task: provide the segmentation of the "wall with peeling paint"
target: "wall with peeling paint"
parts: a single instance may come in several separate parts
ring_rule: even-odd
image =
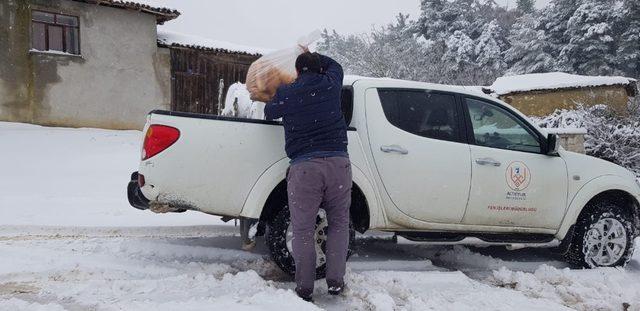
[[[169,50],[156,47],[156,18],[152,15],[134,11],[64,0],[5,0],[0,3],[0,92],[0,120],[69,127],[93,127],[113,129],[142,129],[146,115],[152,109],[169,109],[171,100],[170,55]],[[31,9],[37,9],[78,16],[80,20],[80,30],[81,56],[57,55],[30,51]]]

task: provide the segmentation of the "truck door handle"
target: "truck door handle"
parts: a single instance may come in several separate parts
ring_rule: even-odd
[[[389,153],[398,153],[404,155],[408,154],[409,152],[408,150],[398,145],[390,145],[388,146],[381,146],[380,149],[382,152]]]
[[[500,167],[501,165],[501,163],[491,158],[478,158],[480,159],[476,159],[475,162],[480,165],[489,166]]]

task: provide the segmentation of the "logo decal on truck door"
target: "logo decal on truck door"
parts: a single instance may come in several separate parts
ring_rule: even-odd
[[[512,190],[517,191],[522,191],[526,189],[530,185],[531,179],[531,173],[529,168],[522,162],[517,161],[512,163],[507,167],[506,174],[506,178],[507,184]]]

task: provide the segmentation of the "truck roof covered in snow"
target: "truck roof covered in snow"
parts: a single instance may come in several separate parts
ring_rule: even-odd
[[[457,85],[439,84],[425,82],[387,78],[378,78],[354,75],[345,75],[343,83],[344,86],[350,86],[359,81],[376,81],[385,82],[390,87],[398,87],[421,88],[445,91],[449,91],[463,93],[476,96],[487,97],[487,95],[482,92],[482,87],[464,86]]]

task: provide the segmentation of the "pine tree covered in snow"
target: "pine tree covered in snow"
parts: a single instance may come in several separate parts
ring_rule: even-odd
[[[495,77],[499,77],[503,73],[506,68],[506,64],[503,57],[503,52],[507,44],[503,31],[497,21],[494,20],[487,24],[482,33],[475,44],[476,65],[487,70],[492,70]]]
[[[347,73],[359,75],[368,75],[370,72],[367,59],[365,52],[368,48],[367,36],[363,35],[362,36],[354,35],[343,36],[334,31],[330,32],[325,29],[322,35],[323,41],[319,44],[318,49],[322,52],[331,56],[339,62]]]
[[[617,51],[617,65],[625,75],[633,77],[640,77],[640,1],[636,0],[624,0],[621,20],[621,24],[625,26],[619,40],[619,45]]]
[[[449,65],[451,71],[454,72],[463,74],[475,70],[476,67],[474,63],[476,57],[475,50],[475,43],[463,30],[457,30],[450,36],[449,36],[445,42],[445,51],[442,57],[443,62]]]
[[[578,0],[552,0],[550,4],[541,11],[539,17],[541,22],[539,28],[545,31],[550,44],[553,49],[552,55],[557,57],[564,46],[569,43],[569,39],[566,35],[568,20],[571,18],[578,7]]]
[[[338,58],[349,72],[377,76],[387,76],[424,81],[457,84],[491,84],[496,77],[506,74],[519,74],[556,71],[562,71],[575,74],[640,76],[640,8],[640,0],[554,0],[544,9],[523,15],[532,1],[519,0],[521,9],[508,10],[495,4],[494,0],[421,0],[421,14],[415,21],[406,17],[362,36],[342,36],[336,33],[325,32],[325,43],[320,50]],[[429,70],[413,68],[421,64]]]
[[[580,6],[576,10],[567,23],[566,35],[569,39],[569,43],[564,46],[560,52],[560,62],[562,63],[573,72],[580,74],[591,75],[610,75],[614,73],[615,63],[615,39],[614,26],[618,20],[615,8],[615,1],[611,0],[581,0]]]
[[[458,19],[455,10],[450,10],[448,0],[422,0],[421,5],[421,15],[417,22],[418,31],[426,38],[435,42],[443,42],[452,33],[451,24]]]
[[[418,39],[414,30],[415,24],[410,21],[406,15],[399,15],[395,22],[379,29],[374,30],[371,34],[343,36],[335,32],[324,31],[323,36],[324,40],[319,46],[319,50],[334,57],[338,61],[343,64],[345,71],[354,74],[377,77],[385,77],[414,80],[428,80],[446,83],[452,82],[447,77],[447,73],[439,58],[440,53],[429,53],[436,50],[432,45],[432,42],[422,39]]]
[[[441,0],[422,0],[422,14],[417,23],[416,27],[422,36],[431,42],[432,51],[432,55],[437,55],[433,52],[441,52],[437,61],[447,68],[455,78],[456,82],[461,83],[473,83],[477,81],[474,79],[477,66],[475,64],[475,50],[474,41],[470,36],[474,27],[474,21],[471,15],[472,14],[475,0],[457,0],[453,1]]]
[[[517,0],[517,9],[520,13],[527,14],[532,13],[535,9],[535,1],[533,0]]]
[[[414,26],[407,15],[399,15],[395,23],[387,25],[385,28],[373,32],[370,37],[371,41],[370,47],[368,51],[370,59],[370,63],[375,65],[371,68],[376,71],[375,76],[399,78],[414,80],[419,80],[426,74],[426,70],[432,69],[433,65],[433,61],[424,47],[420,42],[415,39]]]
[[[555,58],[552,54],[553,48],[550,43],[545,30],[539,28],[539,22],[535,14],[526,14],[519,18],[512,28],[508,38],[511,46],[505,53],[505,61],[510,65],[510,69],[506,73],[514,75],[518,74],[552,72],[556,66],[556,62]]]

